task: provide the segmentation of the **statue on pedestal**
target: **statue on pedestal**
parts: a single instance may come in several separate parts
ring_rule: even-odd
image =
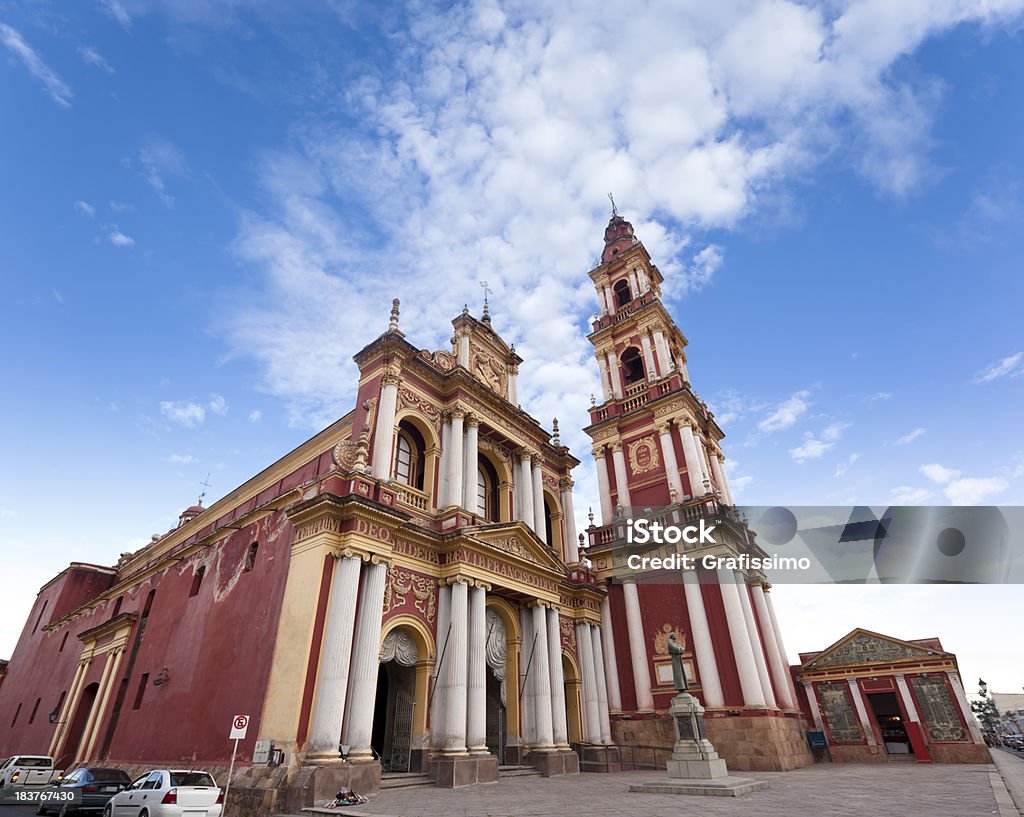
[[[685,669],[682,659],[686,649],[678,643],[675,633],[668,635],[667,651],[671,655],[674,687],[677,692],[684,692],[688,690]]]

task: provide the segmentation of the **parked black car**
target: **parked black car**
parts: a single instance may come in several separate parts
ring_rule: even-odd
[[[79,791],[82,797],[75,803],[62,803],[58,800],[41,802],[37,807],[36,815],[44,815],[53,811],[64,817],[73,812],[102,811],[112,797],[130,785],[131,780],[127,773],[118,769],[83,767],[76,770],[63,779],[59,785],[48,787],[47,791],[58,792]]]

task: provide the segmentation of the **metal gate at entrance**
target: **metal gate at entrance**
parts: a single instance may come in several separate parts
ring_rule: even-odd
[[[390,771],[401,772],[406,772],[410,770],[412,724],[414,705],[414,698],[406,689],[396,690],[390,748],[391,749],[387,767]]]
[[[488,672],[487,684],[486,735],[486,743],[489,751],[497,757],[499,765],[505,765],[506,723],[506,708],[501,700],[501,683]]]

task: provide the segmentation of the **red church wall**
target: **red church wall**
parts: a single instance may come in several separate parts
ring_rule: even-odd
[[[678,630],[684,634],[689,649],[691,642],[688,620],[685,616],[685,601],[681,578],[677,582],[669,580],[662,582],[644,584],[639,595],[641,618],[643,622],[645,643],[648,658],[647,665],[656,709],[667,709],[675,692],[674,688],[657,692],[658,682],[653,669],[653,663],[655,655],[655,637],[662,633],[665,624],[670,625],[672,630]]]
[[[250,734],[259,734],[259,718],[265,696],[294,530],[280,511],[231,536],[216,549],[200,553],[163,574],[158,583],[145,635],[141,644],[108,757],[123,762],[215,761],[228,759],[231,747],[227,735],[232,714],[251,714]],[[246,554],[252,541],[260,542],[253,570],[244,572]],[[206,574],[196,596],[190,596],[195,570],[206,564]],[[139,710],[133,709],[142,673],[150,675]],[[158,687],[151,682],[166,668],[169,680]],[[251,744],[240,746],[240,760],[250,759]],[[190,719],[174,719],[173,712],[190,711]],[[145,594],[140,593],[136,604],[145,604]]]
[[[76,608],[95,598],[111,587],[114,581],[114,574],[108,570],[97,570],[93,567],[72,565],[68,570],[62,584],[61,590],[55,602],[51,602],[49,609],[41,622],[40,627],[59,619]]]

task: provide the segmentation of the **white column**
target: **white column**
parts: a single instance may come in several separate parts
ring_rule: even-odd
[[[348,687],[361,563],[361,559],[354,556],[343,556],[335,560],[316,689],[314,713],[310,734],[309,753],[338,757]]]
[[[824,731],[824,728],[821,714],[815,691],[812,683],[804,680],[803,684],[811,712],[814,725],[817,731]]]
[[[447,666],[450,656],[448,649],[450,638],[450,586],[442,584],[439,589],[439,596],[437,620],[437,664],[434,671],[435,679],[431,717],[431,745],[438,749],[443,749],[445,738],[445,722],[447,690]]]
[[[724,569],[718,569],[718,578],[740,683],[744,705],[752,707],[764,707],[766,703],[755,663],[753,649],[748,633],[739,594],[732,572]]]
[[[791,674],[788,671],[789,661],[782,637],[781,630],[775,613],[771,595],[767,587],[764,591],[765,600],[771,622],[771,626],[774,632],[778,651],[782,662],[787,669],[786,677],[792,698],[796,703],[797,697],[795,687]]]
[[[735,504],[734,498],[731,491],[731,487],[729,483],[727,470],[725,466],[725,457],[719,454],[719,459],[722,483],[723,488],[726,495],[728,504],[733,505]]]
[[[469,338],[468,334],[461,334],[458,336],[457,351],[457,364],[468,370],[469,368]]]
[[[684,382],[688,384],[690,383],[690,379],[688,371],[687,358],[685,351],[681,351],[679,365],[681,374]]]
[[[486,589],[482,586],[475,586],[469,592],[468,651],[467,709],[466,741],[469,752],[473,754],[488,754],[486,742],[486,623]]]
[[[604,445],[594,446],[592,453],[594,457],[599,490],[602,525],[610,524],[613,517],[613,507],[611,499],[606,457],[606,451]]]
[[[561,497],[565,543],[564,559],[569,565],[579,563],[579,550],[572,492],[573,484],[571,478],[562,482]]]
[[[591,625],[592,646],[594,655],[595,670],[597,678],[597,692],[601,741],[605,745],[611,744],[611,739],[607,683],[600,628]]]
[[[544,543],[548,545],[545,518],[545,510],[543,488],[543,480],[540,456],[535,454],[531,458],[531,466],[533,486],[532,486],[534,505],[534,530],[536,534]]]
[[[704,496],[703,476],[693,431],[689,423],[683,419],[674,420],[679,427],[683,449],[685,463],[693,498]]]
[[[603,316],[608,314],[609,310],[604,291],[602,288],[597,288],[597,294],[599,303],[600,313]]]
[[[609,314],[614,314],[617,310],[616,300],[615,299],[611,287],[607,285],[604,287],[606,302],[607,300]]]
[[[400,379],[395,372],[386,372],[383,377],[380,397],[377,410],[373,449],[372,475],[378,479],[389,479],[391,472],[393,443],[398,390]]]
[[[533,626],[533,618],[531,609],[524,606],[520,608],[520,620],[523,637],[521,648],[519,688],[522,692],[520,706],[521,710],[520,715],[522,727],[522,740],[525,747],[533,746],[536,742],[535,715],[535,689],[533,682],[536,660],[537,640],[534,635]]]
[[[846,678],[848,683],[857,714],[868,743],[868,745],[877,745],[877,741],[867,713],[864,701],[858,684],[856,678]]]
[[[653,331],[654,343],[660,370],[663,376],[667,375],[672,369],[668,347],[663,334],[660,329]]]
[[[533,494],[533,482],[531,456],[528,451],[522,451],[520,455],[520,475],[519,484],[522,501],[522,519],[531,530],[535,530],[535,504]]]
[[[670,489],[675,492],[675,501],[681,502],[686,494],[683,488],[671,433],[671,425],[666,422],[656,424],[656,430],[658,434],[665,463],[666,472]]]
[[[465,421],[465,436],[462,499],[462,505],[465,510],[475,514],[479,513],[478,480],[478,433],[479,419],[472,415],[468,415]]]
[[[769,665],[777,693],[777,697],[784,709],[793,710],[797,708],[796,700],[792,696],[788,668],[782,661],[767,605],[763,588],[760,582],[755,582],[751,588],[757,620],[759,622]]]
[[[609,375],[614,398],[619,399],[623,398],[621,369],[620,370],[616,353],[613,350],[608,352],[607,360],[608,358]]]
[[[724,707],[725,703],[712,640],[698,574],[696,569],[683,571],[684,589],[693,645],[702,691],[704,705],[709,708]]]
[[[631,505],[631,500],[629,492],[626,464],[621,442],[617,442],[612,445],[613,466],[615,471],[617,492],[617,504],[626,508]]]
[[[518,405],[517,382],[518,367],[513,367],[509,369],[508,380],[508,399],[511,404]]]
[[[708,492],[713,492],[713,488],[711,479],[706,447],[703,438],[694,430],[695,443],[697,449],[698,461],[702,474],[702,484],[705,485]]]
[[[613,398],[613,393],[611,383],[611,378],[606,357],[602,357],[598,358],[603,398],[605,403]]]
[[[636,272],[642,293],[649,292],[651,288],[649,279],[646,271],[641,269]]]
[[[726,504],[730,505],[734,505],[725,477],[724,468],[721,456],[715,452],[711,452],[710,459],[714,480],[720,494],[721,501]]]
[[[909,720],[916,723],[920,724],[920,721],[913,698],[909,691],[905,676],[902,672],[895,675],[899,696],[902,701]]]
[[[442,509],[448,506],[449,486],[448,465],[451,455],[451,419],[450,414],[445,412],[441,436],[441,451],[438,478],[438,489],[437,508]]]
[[[462,505],[463,466],[464,462],[464,414],[460,411],[453,411],[451,420],[450,453],[448,460],[448,485],[447,506]]]
[[[643,331],[640,337],[643,356],[647,373],[647,377],[648,381],[652,381],[658,379],[659,375],[654,360],[649,336]]]
[[[610,609],[610,599],[607,595],[603,600],[601,605],[602,623],[601,630],[605,671],[608,690],[608,697],[609,709],[613,712],[621,712],[622,708],[618,674],[618,667]]]
[[[467,699],[468,586],[464,581],[456,581],[451,586],[450,634],[446,658],[447,670],[444,754],[449,755],[461,755],[466,753]]]
[[[550,680],[553,738],[556,748],[569,749],[563,666],[562,661],[560,619],[558,610],[553,607],[546,612],[547,630],[548,661]]]
[[[551,678],[549,663],[548,630],[546,620],[546,608],[536,603],[531,610],[533,631],[536,635],[536,650],[534,656],[532,672],[532,683],[534,690],[534,709],[536,744],[537,748],[550,750],[554,743],[552,713]]]
[[[947,676],[953,689],[955,698],[975,743],[980,745],[984,745],[984,739],[980,728],[967,700],[959,675],[953,671],[947,671]]]
[[[584,738],[586,742],[597,744],[601,742],[600,731],[601,720],[596,688],[597,684],[592,640],[590,634],[590,625],[585,623],[579,623],[576,629],[582,676],[582,692],[584,715]]]
[[[640,296],[640,292],[635,270],[629,270],[628,277],[631,293],[634,299]]]
[[[623,586],[632,668],[637,700],[637,711],[642,712],[650,712],[654,710],[653,696],[651,692],[650,673],[637,588],[635,582],[625,582]]]
[[[371,737],[379,664],[383,603],[388,565],[368,563],[364,567],[360,593],[360,601],[356,626],[350,681],[351,693],[348,698],[344,742],[352,747],[349,756],[350,760],[372,760]]]
[[[778,707],[773,688],[761,639],[755,619],[749,592],[745,578],[742,572],[738,570],[733,572],[747,631],[750,640],[757,672],[766,704],[770,707]]]

